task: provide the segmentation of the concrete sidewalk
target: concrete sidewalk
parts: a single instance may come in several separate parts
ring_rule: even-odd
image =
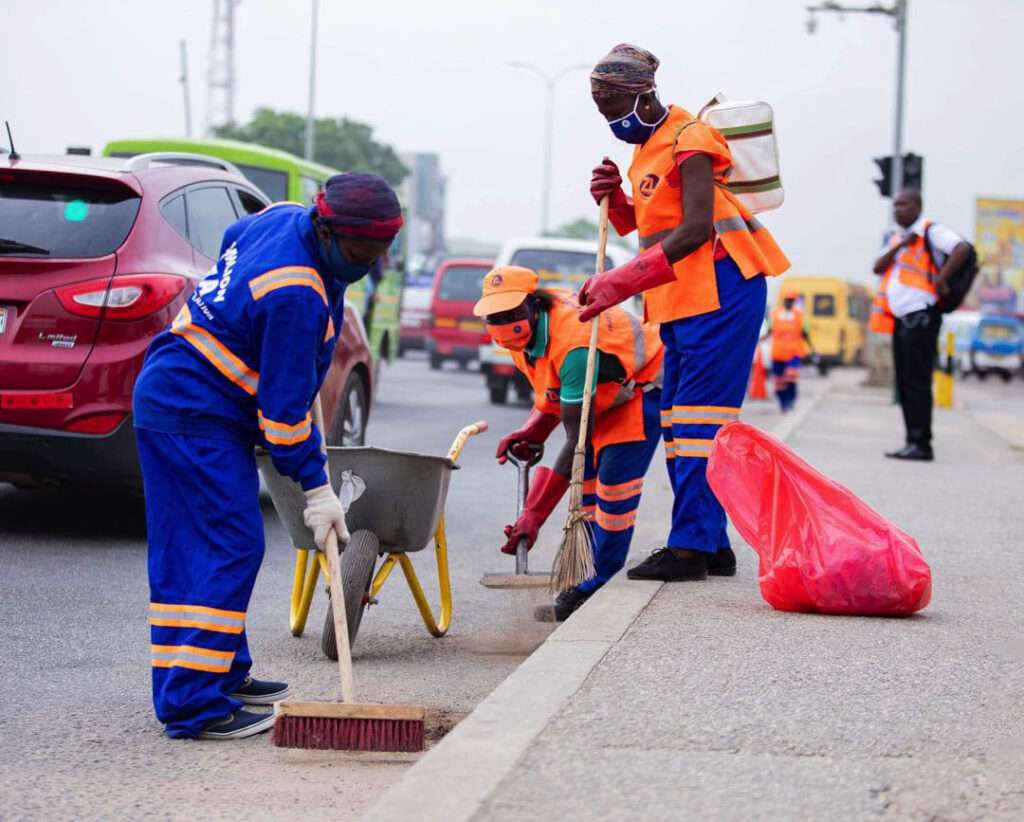
[[[1024,557],[1019,549],[1024,523],[1024,457],[962,410],[937,412],[935,464],[905,464],[884,460],[881,452],[899,443],[902,422],[886,391],[866,391],[840,381],[788,438],[794,450],[917,538],[933,570],[934,598],[928,609],[911,619],[866,619],[787,614],[770,610],[758,593],[756,555],[734,536],[741,562],[737,578],[685,584],[630,583],[622,575],[593,598],[379,802],[368,818],[377,820],[726,819],[861,819],[878,816],[919,819],[1024,819],[1024,638]]]

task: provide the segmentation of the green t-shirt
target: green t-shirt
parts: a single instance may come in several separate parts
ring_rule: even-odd
[[[587,347],[581,347],[572,350],[567,354],[559,371],[560,387],[560,403],[565,404],[582,404],[586,373]],[[622,381],[626,376],[624,368],[617,357],[597,351],[595,355],[595,370],[597,374],[597,384]],[[549,341],[549,317],[546,311],[540,314],[532,343],[525,352],[527,356],[534,360],[545,355]],[[596,392],[596,384],[591,393]]]

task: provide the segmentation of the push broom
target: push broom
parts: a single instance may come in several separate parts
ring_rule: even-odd
[[[593,557],[593,532],[582,504],[583,486],[591,406],[591,387],[594,381],[594,375],[600,315],[593,317],[587,356],[582,410],[578,438],[573,458],[570,482],[569,514],[563,530],[563,539],[554,560],[550,587],[557,591],[567,591],[593,576],[595,572]],[[605,196],[600,202],[598,248],[595,273],[601,274],[604,270],[608,230],[609,197]]]
[[[425,723],[425,707],[410,705],[357,704],[355,700],[355,691],[337,535],[333,528],[328,532],[325,548],[329,572],[329,582],[339,667],[341,702],[282,701],[275,704],[274,746],[311,749],[418,752],[424,749]],[[324,432],[322,408],[318,395],[313,408],[314,420],[320,432]]]

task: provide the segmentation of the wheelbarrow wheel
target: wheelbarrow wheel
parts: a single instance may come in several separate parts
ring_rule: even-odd
[[[370,588],[374,569],[379,552],[379,542],[375,534],[367,530],[355,531],[344,550],[341,559],[342,586],[345,602],[350,646],[354,645],[366,604],[366,596]],[[332,610],[333,604],[329,601],[321,642],[322,649],[328,658],[337,661],[337,649]]]

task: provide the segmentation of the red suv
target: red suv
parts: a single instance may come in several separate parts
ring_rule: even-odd
[[[440,369],[446,359],[453,359],[465,368],[470,361],[478,359],[479,345],[490,341],[481,318],[473,316],[473,306],[481,298],[483,279],[493,266],[493,261],[481,259],[449,259],[438,268],[433,281],[430,309],[432,323],[427,341],[430,368]]]
[[[263,209],[269,200],[227,162],[199,155],[147,154],[125,160],[84,156],[0,158],[0,480],[22,486],[55,483],[139,486],[140,478],[130,415],[132,389],[150,340],[169,324],[198,281],[213,266],[225,228],[242,216]],[[323,390],[330,442],[358,444],[363,441],[372,387],[369,352],[363,327],[355,312],[347,308],[345,327]]]

